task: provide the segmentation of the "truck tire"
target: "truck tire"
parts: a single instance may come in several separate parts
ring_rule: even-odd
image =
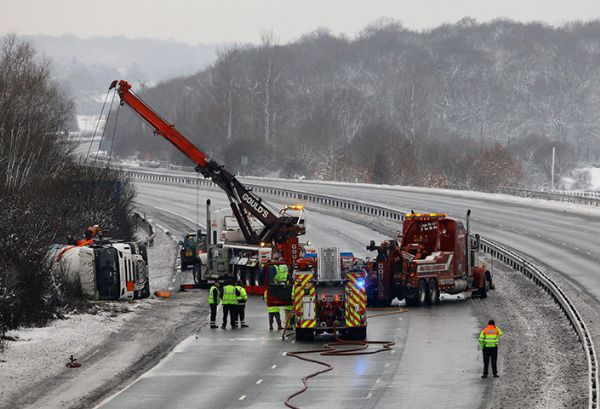
[[[366,334],[367,326],[362,326],[360,327],[352,327],[339,330],[339,338],[346,340],[366,340]]]
[[[314,331],[313,329],[301,328],[296,328],[295,330],[295,334],[296,340],[301,341],[309,341],[313,339],[314,337]]]
[[[141,297],[142,299],[147,298],[150,296],[150,288],[149,279],[148,279],[142,291],[141,292]]]
[[[437,282],[434,278],[430,278],[428,282],[427,287],[427,294],[426,301],[427,305],[436,305],[440,303],[440,297],[439,290]]]
[[[419,282],[418,292],[417,293],[415,306],[420,306],[424,305],[427,299],[427,295],[428,291],[426,281],[422,279]]]
[[[201,281],[201,263],[197,261],[193,265],[193,276],[194,282],[195,284],[199,284]]]

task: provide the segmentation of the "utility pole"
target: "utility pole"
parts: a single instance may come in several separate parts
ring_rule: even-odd
[[[556,153],[555,147],[552,147],[552,157],[551,176],[551,190],[554,191],[555,185],[555,177],[554,179],[555,171],[555,151]]]

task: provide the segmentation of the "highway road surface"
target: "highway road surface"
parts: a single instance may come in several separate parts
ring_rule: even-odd
[[[481,323],[475,314],[475,308],[471,299],[444,299],[442,307],[414,309],[408,312],[369,319],[368,340],[395,340],[394,350],[367,356],[341,357],[322,357],[334,366],[334,370],[310,381],[311,389],[291,402],[303,408],[372,408],[395,407],[430,408],[440,406],[440,396],[444,397],[444,408],[478,408],[490,383],[480,379],[480,356],[476,341]],[[266,308],[260,297],[251,297],[248,303],[246,315],[250,328],[244,329],[211,330],[205,327],[182,343],[159,364],[121,392],[103,402],[99,407],[103,409],[124,408],[267,408],[282,407],[286,397],[301,387],[301,378],[320,367],[284,355],[289,351],[313,348],[326,342],[322,339],[311,343],[294,342],[292,338],[282,342],[280,332],[268,330]],[[190,188],[138,183],[138,202],[156,222],[177,235],[193,230],[196,217],[196,191]],[[365,227],[329,216],[311,212],[308,217],[307,237],[317,246],[338,245],[361,256],[369,255],[364,248],[369,241],[384,239],[381,235]],[[224,195],[213,191],[200,194],[200,204],[209,196],[216,208],[227,204]],[[201,208],[200,220],[203,225],[205,216]],[[205,292],[199,292],[198,296],[206,297]]]
[[[471,230],[520,251],[561,274],[583,292],[590,294],[600,304],[600,217],[583,216],[568,212],[568,205],[564,205],[564,210],[549,210],[487,200],[485,196],[481,198],[468,198],[434,193],[406,191],[381,187],[372,187],[332,184],[317,184],[308,182],[266,181],[247,179],[252,183],[342,197],[402,209],[413,209],[417,212],[442,212],[464,220],[467,209],[472,209]]]

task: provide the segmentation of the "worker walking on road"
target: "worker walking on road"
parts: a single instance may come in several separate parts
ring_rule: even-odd
[[[273,320],[277,321],[278,330],[282,330],[283,328],[281,321],[280,312],[280,307],[278,306],[268,306],[267,304],[267,309],[269,320],[269,329],[273,331]],[[264,301],[267,302],[267,290],[265,290],[264,293]]]
[[[487,378],[488,374],[489,362],[491,359],[493,377],[498,379],[497,362],[499,338],[504,334],[495,324],[495,320],[490,320],[487,327],[484,328],[480,333],[479,340],[483,353],[484,368],[482,378]]]
[[[216,322],[217,307],[220,302],[221,297],[220,292],[220,282],[217,280],[215,280],[215,283],[210,287],[209,292],[210,319],[210,328],[213,329],[219,328],[217,327]]]
[[[236,318],[235,323],[237,324],[239,318],[241,328],[246,328],[249,326],[245,322],[245,308],[248,297],[247,293],[245,289],[242,285],[241,281],[237,281],[235,286],[237,302],[236,313]]]
[[[235,320],[236,320],[236,314],[237,300],[235,288],[231,281],[227,281],[224,286],[222,294],[223,314],[223,321],[221,329],[225,329],[227,324],[227,316],[230,315],[230,322],[232,329],[237,327]]]

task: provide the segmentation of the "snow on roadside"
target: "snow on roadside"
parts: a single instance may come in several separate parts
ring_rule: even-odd
[[[28,385],[33,385],[44,377],[55,375],[64,369],[71,353],[76,359],[85,352],[102,343],[107,337],[116,332],[131,314],[124,314],[113,311],[107,310],[96,314],[80,314],[72,315],[63,320],[57,320],[42,328],[27,328],[11,331],[6,335],[17,336],[19,341],[8,341],[6,351],[0,354],[0,371],[2,379],[0,383],[0,406],[8,404],[12,393],[26,389]],[[124,303],[114,303],[115,305],[122,304],[122,307],[129,307]],[[120,307],[118,311],[124,311]]]
[[[139,315],[147,307],[158,301],[153,299],[135,301],[100,301],[92,302],[89,308],[90,313],[70,314],[63,320],[55,320],[45,327],[37,328],[24,328],[14,331],[10,331],[7,335],[17,338],[17,341],[8,341],[5,351],[0,354],[0,407],[9,407],[23,391],[27,391],[43,379],[57,375],[64,370],[71,354],[76,358],[93,355],[98,348],[108,340],[110,336],[120,331],[125,323]],[[160,231],[156,236],[153,247],[148,247],[151,286],[151,290],[166,288],[166,282],[172,273],[175,260],[175,242]]]

